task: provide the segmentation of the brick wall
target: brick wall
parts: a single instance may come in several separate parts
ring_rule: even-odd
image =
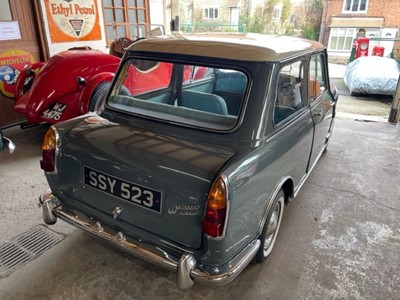
[[[343,6],[344,0],[323,0],[324,5],[324,9],[322,19],[321,39],[320,40],[324,45],[328,46],[330,28],[329,26],[331,23],[333,17],[351,18],[354,17],[358,18],[363,17],[384,17],[383,27],[395,27],[400,28],[400,0],[368,0],[367,13],[343,13]],[[400,47],[400,43],[396,42],[394,45],[395,52]],[[397,37],[399,39],[399,32]]]

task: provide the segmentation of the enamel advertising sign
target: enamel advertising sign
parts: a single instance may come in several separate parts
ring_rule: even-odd
[[[34,57],[29,53],[25,51],[18,49],[13,49],[0,53],[0,92],[4,95],[8,97],[14,97],[15,89],[15,85],[17,77],[22,70],[27,66],[35,62]]]
[[[48,18],[51,39],[52,43],[82,41],[97,40],[101,40],[101,31],[99,23],[99,17],[97,4],[97,0],[45,0],[46,11]]]

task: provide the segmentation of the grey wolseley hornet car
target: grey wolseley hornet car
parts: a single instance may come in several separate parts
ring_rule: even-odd
[[[126,50],[113,82],[98,107],[97,114],[86,115],[52,126],[46,134],[43,144],[41,166],[45,172],[50,189],[40,196],[45,224],[53,224],[59,218],[116,246],[138,257],[176,272],[178,288],[190,288],[194,281],[219,285],[230,283],[251,261],[262,262],[270,254],[277,236],[285,205],[297,194],[321,155],[326,150],[333,127],[337,94],[330,86],[327,63],[327,54],[322,44],[302,39],[251,34],[235,35],[204,35],[153,38],[137,41]]]

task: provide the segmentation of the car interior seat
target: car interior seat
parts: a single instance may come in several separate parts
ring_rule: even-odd
[[[226,103],[224,99],[220,96],[213,94],[195,91],[183,90],[182,93],[181,105],[190,108],[208,112],[223,115],[228,115],[228,111]]]

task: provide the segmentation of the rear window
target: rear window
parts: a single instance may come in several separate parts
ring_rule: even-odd
[[[218,130],[229,130],[236,125],[243,102],[248,80],[244,72],[239,70],[213,66],[188,64],[139,59],[130,59],[125,62],[122,72],[118,75],[118,81],[108,100],[108,106],[122,111],[169,122]]]

